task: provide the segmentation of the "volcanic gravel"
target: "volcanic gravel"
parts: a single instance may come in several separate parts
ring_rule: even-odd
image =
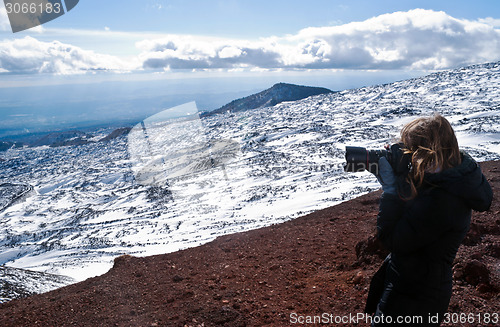
[[[106,274],[47,293],[11,301],[0,305],[0,326],[280,326],[301,325],[297,320],[326,314],[338,317],[361,314],[366,300],[370,279],[387,253],[382,249],[374,236],[380,190],[355,199],[281,224],[222,237],[201,246],[163,255],[144,257],[121,256],[115,259],[114,267]],[[479,322],[479,318],[500,313],[500,203],[499,199],[500,161],[481,163],[483,171],[493,187],[494,201],[490,211],[483,213],[473,213],[471,228],[455,260],[453,294],[449,308],[450,314],[472,316],[475,322],[450,324],[445,326],[494,326],[498,324]],[[351,326],[352,322],[330,325]],[[369,326],[363,322],[356,326]]]

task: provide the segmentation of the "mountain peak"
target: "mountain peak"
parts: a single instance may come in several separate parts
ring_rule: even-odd
[[[279,82],[275,84],[270,88],[288,87],[293,87],[297,86],[301,87],[299,85],[291,84],[289,83]]]
[[[242,98],[233,101],[225,105],[220,108],[207,113],[204,115],[209,115],[227,112],[237,112],[273,106],[282,102],[289,101],[297,101],[311,96],[330,93],[334,92],[326,88],[319,87],[305,86],[280,82],[275,84],[270,88],[258,93]]]

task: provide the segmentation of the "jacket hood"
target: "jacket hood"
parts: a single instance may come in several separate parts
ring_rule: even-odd
[[[425,181],[433,185],[440,187],[462,199],[473,209],[479,211],[484,211],[488,210],[491,204],[493,195],[491,187],[482,172],[476,161],[467,153],[461,151],[462,159],[461,164],[455,167],[443,171],[439,173],[429,174],[425,174]]]

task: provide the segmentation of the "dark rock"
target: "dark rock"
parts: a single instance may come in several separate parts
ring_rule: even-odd
[[[463,244],[468,245],[466,246],[471,246],[475,245],[479,243],[483,234],[479,225],[475,223],[471,223],[469,231],[466,236],[463,242]]]
[[[472,253],[470,257],[470,259],[479,260],[483,257],[483,253],[479,251]]]
[[[180,282],[184,280],[184,277],[177,275],[175,275],[172,279],[172,281],[178,283],[176,282]]]
[[[480,293],[484,294],[485,293],[491,292],[493,290],[491,286],[491,285],[483,283],[477,285],[476,290]]]
[[[233,326],[243,326],[241,323],[235,324],[238,319],[240,315],[238,311],[229,306],[222,306],[219,310],[215,310],[210,313],[211,318],[213,322],[217,325],[225,325],[227,324]]]
[[[495,243],[493,244],[489,244],[486,248],[486,253],[491,256],[498,259],[500,258],[500,245],[499,243]]]
[[[382,244],[374,234],[367,239],[357,242],[355,249],[356,253],[357,261],[361,263],[362,262],[370,263],[373,261],[372,257],[374,256],[378,258],[383,259],[387,256],[389,252],[384,248]]]
[[[117,257],[114,259],[114,263],[113,268],[114,269],[124,266],[125,266],[130,263],[133,259],[135,257],[128,255],[124,255]]]
[[[466,263],[464,270],[465,279],[469,284],[473,285],[477,285],[480,283],[484,283],[489,284],[489,270],[485,264],[477,260],[473,260]]]
[[[464,268],[462,264],[455,264],[453,268],[453,279],[456,281],[462,281],[464,278]]]

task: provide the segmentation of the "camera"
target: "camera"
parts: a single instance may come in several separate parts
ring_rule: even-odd
[[[393,169],[395,174],[401,176],[406,176],[409,172],[411,168],[410,154],[404,154],[401,143],[396,143],[384,150],[367,150],[366,148],[360,147],[346,146],[346,152],[345,156],[346,162],[344,166],[344,171],[349,172],[360,172],[366,170],[376,175],[378,174],[379,167],[378,162],[381,157],[385,157]]]

